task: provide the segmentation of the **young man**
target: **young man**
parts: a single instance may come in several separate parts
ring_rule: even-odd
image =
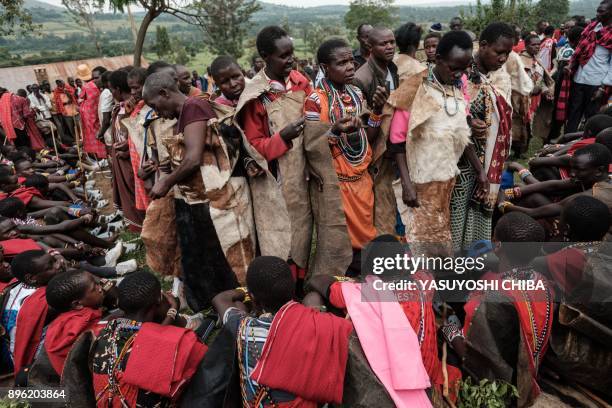
[[[536,34],[531,34],[525,37],[525,50],[520,54],[522,65],[529,76],[533,85],[533,88],[529,96],[521,98],[521,103],[517,112],[518,116],[522,114],[521,121],[513,120],[516,116],[513,111],[512,148],[518,158],[525,154],[528,150],[532,134],[536,131],[537,124],[534,119],[543,99],[549,102],[553,100],[554,82],[550,76],[549,72],[540,61],[538,57],[538,53],[540,49],[540,41]],[[514,124],[518,124],[515,128]]]
[[[553,37],[555,30],[553,26],[549,26],[544,29],[544,38],[541,40],[539,49],[537,54],[537,58],[544,68],[548,72],[552,71],[553,67],[553,62],[556,56],[555,41]]]
[[[2,298],[0,322],[10,341],[2,343],[2,370],[4,374],[14,371],[15,375],[33,362],[40,344],[44,337],[45,328],[56,315],[50,312],[45,298],[46,286],[50,279],[66,268],[59,255],[53,255],[41,250],[32,250],[21,253],[14,258],[11,264],[11,271],[16,281],[5,288]]]
[[[47,285],[46,298],[48,305],[60,314],[47,328],[44,343],[44,349],[50,362],[58,376],[62,375],[65,361],[74,343],[82,333],[92,329],[97,335],[103,327],[99,323],[102,317],[102,307],[104,303],[106,294],[114,287],[114,283],[105,280],[101,281],[87,271],[73,270],[60,273],[51,279]]]
[[[240,382],[241,400],[249,406],[273,406],[315,408],[320,403],[341,403],[348,351],[348,341],[352,326],[348,321],[301,305],[293,300],[294,284],[289,266],[284,260],[276,257],[263,256],[255,259],[249,266],[247,274],[247,289],[232,290],[220,293],[213,300],[213,304],[224,324],[233,334],[235,339]],[[244,302],[248,293],[257,317],[248,316]]]
[[[582,33],[580,40],[576,48],[570,64],[570,73],[572,81],[570,91],[569,101],[567,107],[567,118],[566,133],[576,132],[583,116],[587,119],[597,113],[601,105],[605,103],[604,97],[612,84],[611,54],[612,48],[612,0],[602,0],[597,9],[596,19],[587,26]]]
[[[442,332],[446,340],[462,359],[464,370],[477,379],[501,380],[514,384],[518,390],[518,407],[529,407],[541,392],[536,380],[551,334],[553,321],[554,291],[549,281],[533,269],[529,264],[540,252],[542,243],[545,239],[545,231],[535,220],[524,214],[515,214],[504,215],[495,226],[494,240],[499,261],[497,272],[489,272],[480,279],[498,282],[499,289],[472,293],[464,308],[466,313],[463,328],[465,336],[458,325],[452,323],[444,325]],[[532,282],[535,289],[523,289],[517,284],[521,282]]]
[[[460,175],[458,176],[451,201],[451,222],[453,241],[455,250],[467,247],[475,241],[491,239],[493,209],[496,203],[504,164],[509,154],[511,142],[511,80],[507,72],[502,69],[512,49],[516,32],[506,23],[492,23],[481,32],[479,50],[474,56],[472,67],[468,76],[467,93],[470,99],[470,126],[472,130],[471,141],[459,163]]]
[[[111,118],[114,102],[113,97],[108,84],[111,71],[105,71],[100,78],[100,85],[101,93],[99,98],[98,113],[100,128],[96,137],[100,141],[104,143],[107,147],[112,144],[109,130],[111,123]]]
[[[207,348],[197,337],[193,331],[173,326],[177,316],[178,302],[171,296],[162,292],[160,283],[156,277],[149,272],[140,271],[127,276],[118,286],[118,306],[126,315],[109,322],[102,330],[92,346],[90,357],[96,403],[97,407],[119,406],[133,408],[139,407],[170,406],[178,401],[185,386],[192,377],[203,358]]]
[[[67,139],[63,142],[70,145],[75,144],[76,136],[76,125],[75,118],[78,114],[78,104],[75,90],[71,85],[66,85],[64,81],[59,78],[56,82],[56,87],[53,91],[53,101],[58,112],[62,117],[65,131],[64,135]]]
[[[166,196],[170,189],[174,189],[174,204],[176,215],[176,229],[181,249],[182,275],[187,291],[187,298],[191,309],[200,311],[208,307],[213,296],[220,292],[236,286],[239,281],[244,281],[247,266],[255,253],[255,239],[248,186],[243,174],[238,173],[242,163],[238,163],[239,151],[235,144],[239,138],[236,129],[224,123],[219,123],[210,102],[200,97],[188,98],[179,91],[175,78],[161,71],[148,77],[143,92],[144,99],[162,118],[178,119],[173,136],[165,138],[164,143],[167,147],[171,160],[171,173],[157,180],[151,191],[151,198],[158,199]]]
[[[385,100],[389,97],[389,93],[399,87],[398,67],[392,62],[395,55],[395,38],[393,33],[389,28],[377,27],[371,30],[368,37],[368,43],[371,52],[367,62],[356,71],[353,83],[361,90],[369,106],[374,105],[375,95],[382,96]],[[372,169],[374,176],[375,206],[375,225],[379,233],[392,233],[396,232],[397,211],[393,193],[392,182],[398,177],[390,160],[384,160],[386,148],[386,138],[383,137],[376,141],[373,146]],[[384,136],[385,124],[382,124]]]
[[[359,48],[353,50],[353,56],[355,64],[355,70],[358,70],[362,65],[366,64],[370,54],[370,48],[369,50],[368,40],[369,34],[373,28],[370,24],[362,23],[357,28],[356,34],[357,33],[356,37],[359,43]]]
[[[436,54],[437,47],[441,38],[442,37],[440,33],[428,33],[424,38],[423,42],[423,46],[426,56],[426,62],[429,67],[435,64]]]
[[[283,29],[277,26],[264,27],[258,34],[256,41],[258,52],[267,64],[246,86],[236,109],[235,121],[243,131],[243,140],[246,151],[267,174],[250,180],[259,246],[262,254],[273,255],[293,260],[298,277],[303,277],[310,253],[310,240],[312,229],[311,209],[307,186],[305,157],[302,149],[304,124],[303,107],[305,97],[311,93],[310,81],[293,68],[295,62],[293,41]]]
[[[35,123],[35,117],[36,113],[30,108],[30,104],[28,99],[12,93],[5,89],[0,87],[0,126],[4,131],[6,142],[14,143],[17,146],[29,146],[35,150],[40,150],[45,147],[45,143]]]
[[[96,137],[99,135],[100,127],[98,108],[101,91],[100,79],[102,74],[107,71],[105,67],[99,66],[91,70],[87,64],[82,64],[77,67],[77,75],[84,83],[79,94],[80,105],[79,110],[83,133],[82,137],[83,149],[85,153],[91,154],[100,159],[106,158],[106,149],[103,143]]]
[[[461,79],[472,62],[472,41],[464,31],[453,31],[442,37],[437,48],[436,63],[428,76],[414,92],[403,91],[411,84],[403,83],[397,91],[404,96],[396,100],[397,110],[402,110],[408,114],[395,116],[391,124],[390,149],[394,156],[401,180],[401,195],[395,198],[409,208],[402,213],[406,231],[406,239],[427,253],[440,255],[452,253],[452,244],[450,220],[450,202],[456,176],[460,173],[457,164],[469,143],[470,129],[465,118],[467,107],[461,88]]]
[[[595,143],[578,149],[570,159],[570,172],[571,178],[577,181],[583,192],[567,197],[560,202],[545,204],[535,208],[526,208],[518,206],[506,201],[500,203],[499,207],[502,212],[514,212],[516,211],[525,213],[536,219],[545,218],[558,217],[561,213],[564,204],[577,196],[585,195],[594,197],[602,201],[612,209],[612,183],[609,177],[609,166],[612,161],[612,154],[607,147],[599,143]]]

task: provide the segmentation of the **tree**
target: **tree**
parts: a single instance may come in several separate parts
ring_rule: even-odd
[[[172,52],[172,48],[166,27],[162,26],[157,26],[156,31],[156,40],[155,49],[157,56],[161,59]]]
[[[97,51],[98,56],[102,56],[102,48],[99,39],[98,31],[95,25],[95,20],[94,16],[96,12],[102,11],[104,4],[104,0],[62,0],[62,3],[67,10],[69,14],[74,20],[80,28],[90,33],[90,35]]]
[[[186,65],[189,61],[190,59],[184,47],[180,47],[176,53],[175,54],[174,60],[176,64],[182,65]]]
[[[470,7],[470,12],[466,15],[463,13],[465,27],[479,34],[488,24],[498,21],[502,21],[511,24],[516,24],[523,29],[529,29],[534,27],[537,20],[534,6],[530,0],[492,0],[490,4],[482,4],[481,0],[477,0],[475,8]],[[565,0],[551,0],[554,1],[567,1]]]
[[[540,0],[535,9],[535,14],[534,16],[536,20],[545,20],[556,26],[557,26],[566,21],[568,16],[570,7],[569,0]]]
[[[18,32],[23,34],[30,33],[33,31],[38,30],[41,26],[33,23],[31,14],[24,8],[24,0],[0,0],[0,36],[5,36],[14,34]],[[16,31],[16,25],[18,28]]]
[[[376,26],[376,25],[388,27],[393,27],[397,21],[397,16],[399,12],[397,8],[393,6],[394,0],[351,0],[349,9],[344,18],[345,24],[350,31],[355,31],[360,24],[367,23]]]
[[[199,9],[206,18],[200,26],[206,35],[204,40],[213,53],[220,55],[230,55],[236,58],[240,58],[244,52],[243,42],[249,28],[251,15],[261,8],[256,0],[220,0],[208,1],[204,0],[198,4]]]
[[[204,26],[206,20],[206,16],[201,14],[198,9],[200,5],[200,1],[204,2],[209,0],[109,0],[110,6],[116,11],[123,12],[127,6],[133,4],[145,10],[145,14],[138,30],[134,48],[134,60],[133,65],[138,68],[141,64],[141,60],[147,31],[151,23],[158,17],[163,14],[169,14],[174,16],[180,20],[189,24]]]
[[[337,37],[344,36],[344,30],[338,26],[326,26],[316,23],[309,23],[302,28],[302,37],[304,40],[307,50],[312,54],[316,54],[319,46],[326,40],[331,37]]]

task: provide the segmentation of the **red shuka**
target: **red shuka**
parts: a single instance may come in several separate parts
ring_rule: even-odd
[[[16,375],[22,368],[29,365],[33,362],[38,347],[40,343],[45,322],[47,316],[48,306],[45,295],[46,293],[46,287],[39,288],[25,300],[17,316],[16,327],[14,355],[14,371]]]
[[[286,304],[276,313],[261,355],[251,375],[251,379],[264,386],[289,392],[308,401],[341,403],[342,399],[345,373],[348,356],[348,346],[349,336],[353,329],[352,324],[346,320],[333,315],[320,312],[292,301]]]
[[[98,325],[102,315],[100,310],[88,308],[84,308],[79,310],[72,310],[61,314],[48,326],[45,338],[44,346],[51,364],[57,373],[61,376],[65,361],[73,345],[80,335],[86,331],[94,329],[97,334],[103,327]]]

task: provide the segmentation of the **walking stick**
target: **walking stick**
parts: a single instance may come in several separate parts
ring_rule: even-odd
[[[59,156],[56,142],[55,137],[54,126],[55,125],[51,124],[50,129],[51,131],[53,144],[55,152],[56,158],[59,162]]]
[[[80,120],[75,120],[75,134],[79,166],[82,172],[82,178],[81,180],[83,187],[85,201],[88,201],[85,172],[82,161],[81,155],[80,138],[78,130],[77,125],[82,129],[82,124],[81,126]]]

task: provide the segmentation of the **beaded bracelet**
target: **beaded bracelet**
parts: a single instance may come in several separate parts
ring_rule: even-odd
[[[381,123],[381,121],[375,121],[370,117],[368,120],[368,126],[372,128],[376,128],[380,127]]]
[[[523,169],[519,171],[518,174],[521,180],[522,181],[524,182],[526,178],[532,175],[532,173],[527,169]]]
[[[376,114],[372,112],[371,112],[369,116],[370,119],[374,121],[381,121],[382,119],[382,114]]]

